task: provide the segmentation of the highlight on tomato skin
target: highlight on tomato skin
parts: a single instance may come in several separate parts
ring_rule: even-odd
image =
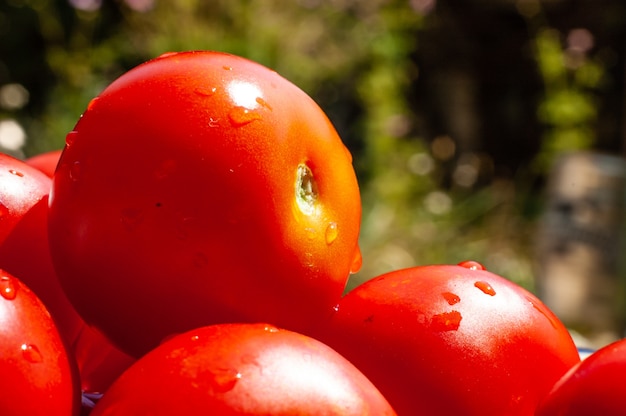
[[[537,409],[536,416],[593,416],[597,415],[610,416],[624,415],[625,410],[624,399],[626,395],[626,383],[624,383],[624,374],[626,374],[626,339],[621,339],[605,346],[591,353],[582,361],[569,370],[555,385]]]
[[[80,409],[80,390],[75,364],[51,316],[43,303],[20,279],[0,269],[0,355],[0,413],[4,416],[41,416],[58,415],[77,416]]]
[[[464,262],[459,265],[428,265],[393,271],[374,278],[349,291],[339,303],[328,325],[320,327],[316,337],[349,359],[378,387],[399,414],[462,415],[532,415],[540,401],[560,377],[580,360],[576,346],[567,329],[549,309],[534,295],[508,280],[490,272],[477,262]]]
[[[118,78],[93,99],[68,137],[53,179],[49,205],[49,224],[52,258],[61,284],[78,313],[124,351],[137,358],[159,344],[164,337],[196,327],[223,322],[268,322],[305,333],[311,325],[327,318],[342,294],[350,274],[361,267],[358,240],[361,216],[361,199],[351,157],[327,116],[307,94],[272,70],[241,57],[210,51],[192,51],[162,55],[137,67]]]
[[[189,331],[171,338],[141,358],[114,383],[95,406],[92,416],[149,414],[155,416],[201,414],[232,415],[288,415],[391,416],[396,414],[375,386],[348,361],[329,347],[310,337],[267,324],[219,324]]]

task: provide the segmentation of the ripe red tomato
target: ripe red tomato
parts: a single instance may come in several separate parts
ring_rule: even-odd
[[[462,266],[446,265],[423,266],[400,270],[379,276],[356,287],[343,298],[329,324],[321,329],[318,338],[348,358],[376,385],[398,413],[406,415],[532,415],[536,406],[558,378],[579,361],[577,350],[566,328],[535,296],[506,279],[485,270],[476,262],[465,262]]]
[[[222,415],[350,415],[367,416],[396,415],[385,398],[352,364],[329,347],[310,337],[264,324],[220,324],[196,329],[172,338],[141,358],[114,383],[96,406],[91,416],[128,414],[173,415],[209,414]]]
[[[62,149],[57,149],[31,156],[24,160],[27,164],[38,169],[51,178],[54,176],[54,173],[62,152]]]
[[[626,396],[626,384],[623,379],[626,372],[626,339],[622,339],[597,350],[571,369],[558,381],[537,410],[536,416],[617,416],[626,414],[626,404],[624,400]]]
[[[35,294],[18,279],[0,269],[0,392],[0,412],[3,416],[76,415],[80,407],[78,384],[75,380],[75,370],[52,318],[43,304]]]
[[[0,244],[5,240],[7,236],[26,213],[33,206],[45,197],[47,197],[51,186],[50,178],[43,173],[22,161],[4,153],[0,153]]]
[[[349,153],[322,110],[302,91],[272,70],[243,58],[215,52],[185,52],[164,55],[139,66],[120,77],[94,99],[71,132],[54,177],[50,203],[50,237],[53,259],[65,292],[82,316],[130,354],[140,356],[171,334],[214,323],[268,321],[284,328],[306,331],[306,327],[331,313],[345,286],[350,271],[359,270],[360,195]]]

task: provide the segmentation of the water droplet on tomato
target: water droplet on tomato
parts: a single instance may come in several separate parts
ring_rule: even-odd
[[[444,292],[442,294],[444,298],[448,303],[449,305],[453,305],[457,303],[461,300],[459,296],[453,293],[449,292]]]
[[[358,272],[361,269],[363,260],[362,257],[362,253],[359,247],[358,246],[354,255],[352,263],[350,269],[350,274],[354,274]]]
[[[10,276],[2,275],[0,278],[0,295],[7,300],[11,300],[15,299],[16,295],[16,288],[14,279]]]
[[[469,260],[461,262],[457,265],[471,270],[486,270],[486,267],[484,266],[480,263],[475,261]]]
[[[158,56],[157,59],[165,58],[171,56],[178,54],[178,52],[165,52]]]
[[[69,172],[69,176],[72,181],[76,182],[76,181],[80,180],[82,173],[82,168],[80,164],[80,162],[76,161],[70,166]]]
[[[206,87],[199,87],[194,89],[194,93],[201,96],[205,97],[209,97],[215,94],[218,88],[214,87],[210,87],[212,88]]]
[[[338,226],[336,222],[330,222],[327,227],[325,233],[325,240],[328,246],[329,245],[330,245],[337,239],[338,235]]]
[[[430,328],[436,331],[440,331],[440,332],[456,330],[459,328],[462,317],[459,311],[451,311],[434,315],[430,323]]]
[[[272,110],[273,110],[271,106],[262,98],[261,97],[257,97],[255,100],[259,105],[265,108],[266,108],[271,111]]]
[[[261,115],[256,111],[241,106],[237,106],[232,109],[228,115],[229,120],[234,127],[240,127],[250,123],[256,120],[261,119]]]
[[[279,330],[277,327],[271,325],[267,325],[265,326],[264,327],[264,331],[272,333],[276,333],[280,331]]]
[[[22,177],[25,175],[21,172],[10,168],[9,173],[15,176]]]
[[[212,371],[213,375],[213,380],[212,386],[214,391],[220,393],[225,393],[232,390],[236,385],[241,378],[242,374],[236,370],[230,369],[216,369]]]
[[[222,67],[223,69],[228,71],[232,71],[233,68],[230,66],[226,66],[226,65]]]
[[[528,296],[526,296],[526,298],[534,309],[543,315],[550,323],[553,328],[557,328],[558,327],[557,318],[552,315],[545,307],[544,305],[540,303]]]
[[[99,97],[94,97],[94,98],[90,100],[87,106],[87,111],[92,110],[96,103],[99,99]]]
[[[21,346],[22,354],[25,360],[31,363],[39,363],[43,361],[43,358],[41,353],[37,346],[30,344],[22,344]]]
[[[488,282],[482,281],[478,281],[474,283],[474,286],[479,289],[484,293],[488,295],[493,296],[497,293],[496,292]]]
[[[142,210],[134,208],[129,208],[122,210],[120,217],[121,222],[123,227],[128,231],[132,231],[140,224],[143,219],[143,214]]]
[[[69,147],[73,145],[78,135],[78,132],[73,130],[68,133],[67,134],[65,138],[65,143],[67,147]]]
[[[338,304],[334,306],[333,309],[335,313],[339,312],[340,308],[339,304]]]

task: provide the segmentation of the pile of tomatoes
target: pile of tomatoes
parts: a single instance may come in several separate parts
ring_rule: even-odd
[[[358,271],[362,261],[358,243],[361,211],[359,188],[350,153],[323,112],[309,96],[274,71],[243,58],[215,51],[167,53],[122,75],[91,101],[66,140],[65,149],[22,160],[0,154],[0,373],[0,412],[4,415],[304,415],[564,415],[617,414],[626,388],[616,377],[626,365],[626,344],[617,342],[581,361],[572,337],[556,316],[531,293],[469,260],[456,265],[420,265],[378,276],[344,293],[350,274]]]

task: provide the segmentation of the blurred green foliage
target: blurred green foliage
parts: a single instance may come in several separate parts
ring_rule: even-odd
[[[363,270],[352,278],[351,285],[392,269],[430,263],[456,263],[469,258],[484,263],[488,269],[532,288],[534,227],[541,196],[541,182],[554,157],[565,150],[602,146],[613,151],[621,151],[619,130],[614,111],[602,116],[602,103],[621,103],[620,79],[611,78],[623,65],[623,51],[616,48],[624,31],[602,19],[609,14],[614,22],[626,16],[618,1],[592,15],[569,1],[516,0],[512,2],[423,0],[270,0],[259,2],[236,0],[0,0],[0,122],[10,120],[22,127],[27,142],[11,151],[23,157],[60,147],[90,99],[123,72],[148,59],[169,51],[200,49],[220,50],[247,57],[274,69],[309,93],[326,111],[353,154],[363,196],[362,250],[364,259]],[[594,38],[593,29],[602,28],[602,38]],[[615,101],[600,99],[604,95]]]

